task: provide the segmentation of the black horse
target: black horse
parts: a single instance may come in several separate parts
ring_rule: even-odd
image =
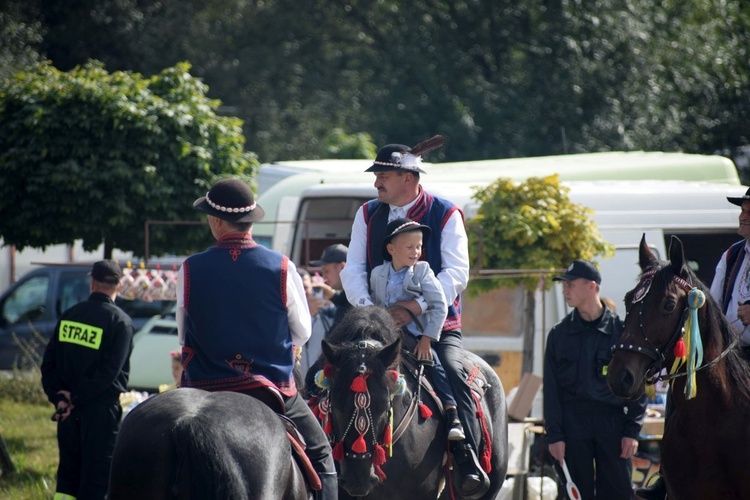
[[[157,395],[138,405],[124,420],[118,435],[112,460],[108,499],[113,500],[123,499],[156,500],[168,499],[305,500],[309,498],[303,476],[291,454],[291,446],[279,417],[263,403],[250,396],[229,392],[210,392],[189,388],[181,388]]]
[[[372,306],[352,309],[321,345],[328,364],[325,369],[329,386],[329,399],[323,399],[323,419],[334,442],[334,456],[340,464],[339,484],[341,498],[350,496],[367,499],[410,500],[428,499],[450,498],[450,484],[445,481],[448,445],[446,428],[436,402],[430,397],[421,398],[433,416],[427,417],[419,410],[414,385],[398,383],[401,343],[399,331],[388,312],[381,307]],[[481,372],[491,386],[486,392],[482,401],[486,435],[491,441],[490,472],[490,489],[482,498],[495,498],[503,483],[507,469],[507,413],[504,393],[500,380],[492,369],[478,357],[467,352],[476,373]]]

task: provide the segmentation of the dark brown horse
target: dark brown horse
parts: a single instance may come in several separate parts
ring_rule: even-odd
[[[330,434],[334,441],[334,458],[338,459],[340,467],[339,481],[341,498],[355,497],[369,499],[406,500],[436,499],[443,492],[442,498],[449,498],[450,485],[444,480],[447,445],[447,432],[435,401],[424,395],[422,400],[430,409],[432,415],[425,418],[418,408],[418,399],[412,384],[400,385],[396,370],[399,366],[401,343],[397,327],[386,310],[378,306],[354,308],[321,344],[328,364],[330,386],[329,390]],[[492,449],[489,491],[480,498],[494,500],[504,481],[508,461],[507,416],[504,392],[499,378],[483,360],[467,352],[477,371],[481,371],[490,385],[482,402],[487,435],[491,437]],[[387,445],[392,442],[392,455]]]
[[[658,379],[662,367],[670,371],[674,409],[666,426],[662,442],[661,463],[670,499],[733,499],[750,498],[750,483],[747,479],[747,468],[750,463],[750,366],[737,345],[737,336],[706,288],[686,265],[681,241],[673,236],[669,252],[670,262],[659,262],[647,246],[644,237],[640,243],[639,264],[642,271],[638,285],[625,296],[627,312],[624,331],[608,369],[608,382],[614,393],[621,398],[632,400],[643,394],[646,385]],[[676,353],[681,354],[687,341],[687,364],[673,368]],[[691,340],[686,321],[691,315],[699,328]],[[692,362],[692,373],[685,370]],[[690,351],[696,352],[693,361],[690,356]],[[696,389],[691,397],[691,385]],[[704,296],[706,303],[699,307]]]

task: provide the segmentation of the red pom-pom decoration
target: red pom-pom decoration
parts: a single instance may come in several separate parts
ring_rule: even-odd
[[[490,458],[490,454],[489,450],[485,449],[481,456],[479,460],[480,461],[480,465],[485,472],[489,474],[492,470]]]
[[[422,402],[420,400],[419,404],[419,408],[420,416],[425,419],[429,418],[432,416],[432,412],[429,407]]]
[[[324,365],[323,369],[323,373],[326,378],[332,378],[335,372],[335,367],[328,363]]]
[[[366,444],[364,439],[364,435],[360,434],[360,435],[355,441],[352,445],[352,450],[353,452],[358,454],[362,454],[366,452]]]
[[[331,435],[333,430],[332,429],[332,420],[330,417],[326,419],[324,426],[324,433],[327,435]]]
[[[390,424],[387,424],[384,430],[383,441],[383,446],[389,446],[389,448],[392,444],[392,433]]]
[[[374,471],[379,480],[380,483],[384,482],[386,478],[386,475],[380,466],[374,466]]]
[[[384,450],[382,446],[378,444],[376,444],[373,451],[373,465],[379,466],[385,463],[386,459],[386,455]]]
[[[682,358],[686,356],[686,347],[683,338],[679,338],[674,347],[673,352],[675,357],[678,358]]]
[[[343,441],[338,441],[334,446],[332,450],[332,456],[334,460],[339,461],[339,462],[343,460],[344,456],[344,454]]]
[[[355,377],[352,382],[350,388],[353,392],[358,393],[363,393],[367,391],[367,387],[366,378],[368,378],[364,375],[360,375]]]

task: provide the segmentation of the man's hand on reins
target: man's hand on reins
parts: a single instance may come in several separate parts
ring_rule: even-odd
[[[399,328],[400,328],[412,322],[414,318],[422,314],[421,308],[419,304],[416,300],[397,302],[395,305],[389,308],[389,312]],[[410,311],[412,315],[409,314]]]
[[[746,326],[750,323],[750,301],[747,301],[743,303],[738,303],[737,316],[740,320],[743,325]]]

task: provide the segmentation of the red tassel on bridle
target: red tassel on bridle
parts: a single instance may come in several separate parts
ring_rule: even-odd
[[[673,349],[673,353],[675,358],[684,358],[686,355],[686,348],[685,343],[682,337],[680,338],[679,338],[675,345]]]
[[[366,381],[370,374],[362,374],[364,375],[359,375],[353,379],[350,388],[353,392],[358,393],[363,393],[367,391],[367,385]]]
[[[360,454],[364,454],[366,451],[366,445],[363,434],[360,434],[360,435],[355,441],[352,445],[352,451],[355,453]]]
[[[344,457],[344,454],[343,441],[338,441],[334,446],[332,450],[332,456],[335,461],[342,461]]]
[[[427,419],[431,417],[432,416],[432,412],[430,408],[422,402],[420,400],[419,405],[419,411],[420,415],[423,419]]]

